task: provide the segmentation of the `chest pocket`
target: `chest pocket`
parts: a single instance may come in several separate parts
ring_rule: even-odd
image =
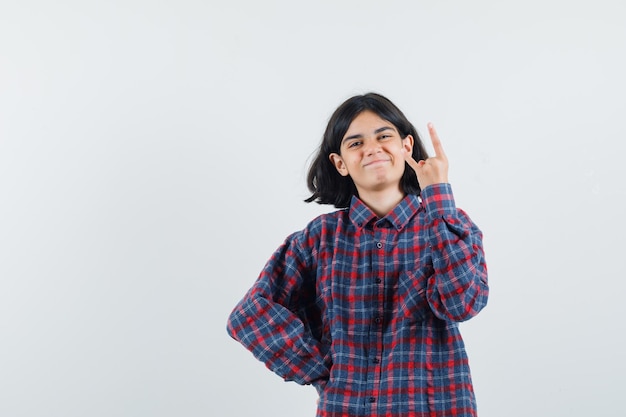
[[[409,320],[409,322],[422,322],[429,315],[430,311],[426,296],[427,279],[432,273],[432,268],[415,271],[407,271],[400,273],[394,303],[396,307],[395,316],[396,320]]]

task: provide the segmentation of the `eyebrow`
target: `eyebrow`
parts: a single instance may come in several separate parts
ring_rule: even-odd
[[[341,142],[343,144],[344,142],[352,139],[356,139],[363,138],[363,134],[356,134],[343,138]],[[374,134],[377,134],[387,130],[391,130],[395,131],[396,130],[392,127],[388,126],[384,126],[379,128],[374,131]]]

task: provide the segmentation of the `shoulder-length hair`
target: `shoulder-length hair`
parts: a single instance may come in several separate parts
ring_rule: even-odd
[[[330,153],[340,153],[340,146],[343,138],[353,120],[361,113],[368,110],[394,125],[403,139],[410,134],[414,139],[412,155],[416,161],[428,158],[427,153],[415,127],[411,124],[398,107],[385,97],[379,94],[371,92],[363,95],[359,95],[349,98],[338,107],[330,118],[320,146],[310,167],[307,178],[307,185],[312,194],[305,202],[316,202],[320,204],[331,204],[338,208],[345,208],[349,206],[353,195],[358,196],[357,188],[350,176],[341,176],[329,158]],[[415,172],[405,162],[405,170],[399,184],[404,193],[420,195],[421,190]]]

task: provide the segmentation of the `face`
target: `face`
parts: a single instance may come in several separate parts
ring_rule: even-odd
[[[339,154],[334,153],[329,156],[337,170],[342,176],[350,176],[355,184],[360,196],[369,192],[378,192],[388,190],[392,192],[400,192],[400,181],[405,169],[405,155],[412,153],[413,139],[411,135],[402,138],[395,126],[371,111],[364,111],[353,120],[342,140]]]

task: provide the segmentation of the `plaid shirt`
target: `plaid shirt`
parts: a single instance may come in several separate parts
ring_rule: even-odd
[[[464,212],[456,208],[450,184],[434,184],[422,190],[421,197],[409,194],[385,217],[379,218],[355,196],[349,208],[322,215],[315,219],[303,230],[290,235],[269,260],[256,282],[234,309],[228,320],[228,332],[271,370],[286,380],[315,386],[320,396],[317,416],[476,416],[476,407],[468,361],[458,323],[474,316],[486,305],[488,296],[487,272],[482,245],[482,233]]]

